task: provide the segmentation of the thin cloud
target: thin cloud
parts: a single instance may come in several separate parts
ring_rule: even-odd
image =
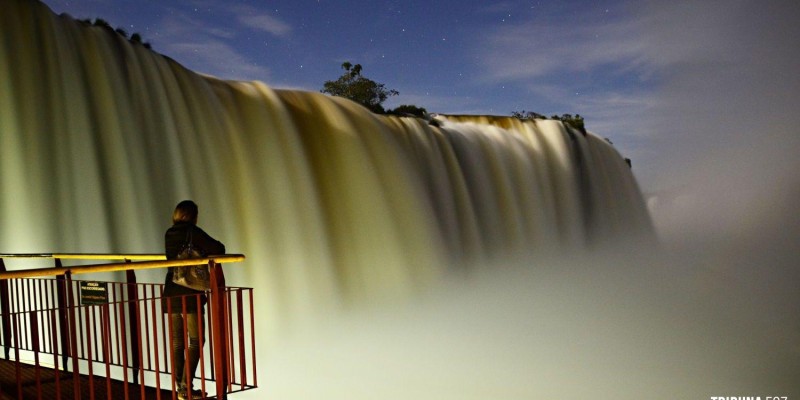
[[[255,13],[255,10],[242,7],[238,13],[237,18],[241,24],[252,29],[266,32],[279,37],[284,37],[291,33],[292,27],[287,23],[275,17],[265,13]]]
[[[238,52],[233,46],[218,40],[210,40],[203,42],[191,42],[173,43],[168,46],[167,52],[188,65],[192,70],[225,79],[242,80],[253,80],[256,76],[260,80],[265,80],[269,74],[269,70],[252,62]]]
[[[478,51],[489,78],[494,81],[504,81],[536,78],[566,71],[588,71],[600,67],[611,67],[619,71],[636,71],[644,75],[648,74],[652,64],[641,32],[644,28],[642,21],[631,19],[608,23],[540,23],[533,21],[527,21],[518,25],[500,29],[483,41]]]
[[[490,4],[478,6],[476,10],[477,13],[493,14],[506,13],[519,10],[519,5],[514,2],[510,1],[498,1]]]
[[[235,29],[217,24],[195,16],[173,10],[169,17],[162,20],[159,27],[160,35],[170,38],[169,42],[164,44],[159,50],[171,56],[192,70],[224,79],[245,80],[269,80],[270,70],[250,58],[237,48]]]
[[[476,99],[460,96],[439,96],[420,93],[415,93],[409,90],[400,90],[401,94],[399,96],[390,98],[385,105],[387,109],[394,108],[400,105],[417,105],[423,107],[430,113],[437,113],[480,114]]]

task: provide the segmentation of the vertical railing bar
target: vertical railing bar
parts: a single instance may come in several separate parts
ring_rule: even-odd
[[[140,359],[141,353],[141,332],[139,324],[138,305],[138,295],[136,285],[137,281],[135,271],[129,268],[126,272],[126,290],[128,305],[128,318],[130,333],[129,337],[131,337],[130,344],[130,352],[132,356],[133,382],[134,384],[138,383],[139,377],[139,371],[142,364]],[[130,264],[131,260],[125,258],[125,263]],[[120,286],[120,291],[122,286]]]
[[[55,277],[57,281],[56,286],[59,315],[59,329],[61,333],[61,337],[62,371],[68,371],[68,357],[72,355],[70,347],[70,337],[68,333],[68,319],[67,286],[66,276],[62,274]],[[56,258],[54,262],[57,268],[63,268],[60,258]]]
[[[180,350],[183,354],[183,370],[180,374],[180,379],[186,381],[187,379],[189,368],[189,351],[188,349],[189,345],[187,313],[187,296],[180,296],[182,307],[182,323],[183,327],[182,331],[183,337],[183,348]],[[189,397],[189,400],[191,400],[191,387],[187,387],[187,393]],[[188,384],[185,382],[181,382],[178,384]],[[191,381],[187,383],[191,384]]]
[[[172,311],[172,306],[171,301],[166,301],[167,311],[166,318],[161,320],[165,320],[168,327],[168,334],[166,338],[165,342],[169,342],[169,348],[168,357],[170,362],[169,371],[171,371],[170,375],[171,383],[172,399],[175,400],[176,396],[177,383],[175,378],[175,374],[173,370],[175,369],[175,362],[174,351],[172,351],[172,336],[173,338],[175,328],[171,317]]]
[[[26,294],[24,289],[26,284],[25,279],[20,279],[18,283],[18,287],[15,304],[15,308],[18,313],[23,313],[26,311],[24,298]],[[24,349],[25,343],[25,335],[22,333],[27,329],[23,326],[25,325],[25,321],[23,320],[18,322],[19,325],[17,334],[14,336],[18,336],[18,348]]]
[[[240,382],[242,386],[246,386],[247,382],[247,378],[245,358],[244,322],[243,305],[243,297],[241,289],[236,289],[237,311],[238,333],[239,343],[239,347],[238,349],[240,366],[239,367],[241,378]]]
[[[76,302],[77,318],[78,318],[77,323],[79,350],[75,351],[76,358],[80,358],[87,359],[86,353],[88,344],[84,331],[84,327],[86,326],[85,320],[86,308],[80,306],[79,302]],[[88,326],[87,329],[88,332]]]
[[[13,288],[14,289],[13,300],[13,311],[16,313],[21,312],[20,300],[20,296],[22,296],[22,288],[23,284],[22,280],[15,280]],[[19,338],[18,339],[19,332],[16,328],[14,333],[15,341],[15,347],[18,348]]]
[[[8,279],[4,279],[0,281],[0,313],[3,316],[0,319],[3,325],[2,336],[3,334],[3,349],[7,361],[11,351],[11,313],[9,300]],[[6,272],[6,264],[4,263],[2,258],[0,258],[0,272]]]
[[[44,313],[48,310],[49,288],[49,278],[40,278],[40,287],[39,291],[40,297],[40,306],[39,311]],[[47,319],[45,315],[43,318],[43,322],[40,327],[41,331],[41,340],[40,345],[43,353],[50,353],[49,345],[50,341],[46,339],[50,338],[49,326],[46,322]]]
[[[2,345],[4,349],[5,359],[9,359],[10,353],[11,330],[10,323],[10,296],[8,280],[0,280],[0,314],[2,314],[2,318],[0,322],[2,323]],[[2,258],[0,258],[0,272],[7,272]]]
[[[71,348],[70,357],[79,359],[82,355],[80,342],[82,335],[80,320],[80,307],[75,305],[75,294],[73,290],[73,281],[69,281],[67,285],[68,286],[69,306],[72,307],[72,312],[77,314],[73,315],[74,320],[70,320],[70,340],[76,339],[78,344]]]
[[[96,361],[100,361],[100,357],[101,353],[100,346],[102,345],[102,341],[96,339],[102,337],[102,326],[97,323],[97,313],[100,312],[100,307],[97,305],[91,305],[92,315],[92,324],[91,328],[94,333],[95,340],[93,341],[94,347],[94,353]]]
[[[23,312],[32,311],[28,308],[31,307],[33,303],[32,293],[33,291],[31,287],[33,283],[31,279],[25,279],[25,288],[27,300],[23,305],[27,306]],[[29,351],[31,347],[30,338],[30,327],[29,322],[27,317],[23,321],[23,332],[27,332],[22,337],[24,343],[23,348]]]
[[[42,396],[41,387],[41,377],[39,357],[39,336],[38,311],[29,311],[29,315],[31,330],[31,342],[34,355],[34,372],[36,384],[37,399],[41,400]]]
[[[228,331],[227,336],[228,340],[229,368],[229,384],[232,385],[236,380],[238,364],[236,361],[235,351],[236,353],[235,344],[234,317],[233,290],[226,288],[226,292],[227,310],[226,319],[228,327]],[[228,388],[232,392],[232,386]]]
[[[68,314],[69,324],[69,337],[73,370],[73,393],[75,399],[81,399],[81,384],[77,345],[76,328],[75,303],[73,287],[72,275],[70,271],[66,271],[64,275],[67,288],[67,302],[69,310]]]
[[[58,348],[57,344],[58,342],[57,317],[57,310],[51,307],[50,312],[50,321],[51,329],[53,333],[51,338],[53,349],[53,363],[54,367],[55,383],[56,399],[61,399],[60,371],[59,367],[58,358]]]
[[[15,367],[15,371],[17,386],[17,399],[22,400],[23,398],[22,386],[21,371],[21,367],[19,351],[19,323],[20,313],[15,313],[13,320],[14,340]]]
[[[151,314],[151,318],[153,318],[153,339],[154,341],[153,346],[155,366],[155,373],[156,399],[161,400],[161,389],[160,374],[161,376],[158,348],[158,338],[156,314],[156,303],[154,294],[155,290],[155,285],[149,286],[150,292],[150,301],[152,313]],[[163,320],[163,312],[162,315],[162,322]],[[166,367],[166,360],[165,365]]]
[[[118,365],[126,361],[120,361],[125,359],[125,352],[124,345],[120,345],[120,319],[124,325],[124,314],[120,311],[120,307],[115,307],[114,312],[114,325],[117,330],[117,335],[115,335],[115,346],[113,346],[116,355],[115,360],[115,365]],[[118,304],[117,292],[116,288],[112,288],[112,293],[113,303]]]
[[[39,301],[38,299],[39,304],[39,308],[37,308],[37,311],[42,311],[47,309],[47,301],[48,289],[49,283],[47,282],[51,279],[47,278],[38,278],[39,287],[38,289]]]
[[[126,331],[123,326],[125,322],[124,308],[122,303],[118,301],[117,306],[118,311],[117,323],[117,327],[120,338],[122,342],[121,350],[122,354],[123,379],[124,397],[126,400],[130,400],[128,381],[128,365],[127,340]]]
[[[12,288],[13,294],[12,308],[12,312],[19,312],[19,298],[21,290],[20,287],[22,284],[23,279],[17,279],[19,280],[14,280],[14,284]]]
[[[197,334],[201,341],[200,343],[199,356],[200,370],[201,392],[206,393],[205,361],[204,351],[204,340],[206,335],[204,333],[205,328],[204,323],[199,323],[197,327],[198,331]],[[205,316],[201,312],[202,309],[200,295],[195,296],[196,303],[196,307],[198,318]]]
[[[257,379],[258,375],[257,376],[256,359],[257,361],[256,352],[255,327],[254,306],[253,301],[254,301],[252,288],[248,290],[250,301],[249,300],[250,316],[251,340],[251,353],[253,369],[252,368],[253,384],[254,387],[258,387]]]
[[[209,361],[212,367],[211,370],[211,375],[210,380],[216,380],[215,361],[215,355],[214,348],[217,338],[215,337],[217,333],[213,328],[213,325],[208,325],[212,328],[208,330],[209,336],[208,334],[209,349],[212,350],[208,353],[210,354]],[[210,298],[206,312],[206,320],[209,321],[209,324],[217,324],[217,322],[212,315],[213,313],[212,303],[211,304]],[[213,290],[211,294],[209,297],[213,296]]]
[[[86,346],[86,356],[88,371],[89,399],[94,400],[95,398],[94,377],[93,368],[94,362],[92,348],[93,342],[97,342],[92,340],[95,323],[95,315],[94,310],[95,306],[82,306],[81,308],[86,316],[85,320],[87,321],[86,336],[85,340]],[[91,326],[87,323],[91,321]]]
[[[26,278],[22,281],[26,284],[24,289],[26,300],[25,298],[22,305],[26,308],[22,311],[27,313],[29,311],[32,304],[32,291],[31,287],[32,283],[32,279]],[[29,331],[29,323],[26,318],[23,322],[23,331]]]
[[[224,321],[225,306],[224,301],[224,293],[219,292],[225,288],[225,281],[221,266],[211,260],[208,267],[212,271],[211,276],[211,295],[212,299],[211,304],[213,321],[213,330],[216,337],[214,344],[214,356],[216,384],[216,395],[218,399],[222,399],[227,398],[227,378],[228,380],[227,366],[228,358],[226,352],[227,341],[225,337],[226,329]]]
[[[151,323],[152,323],[155,328],[156,323],[154,315],[155,315],[155,309],[152,307],[148,307],[146,306],[148,303],[153,304],[155,299],[146,297],[145,303],[145,327],[144,332],[149,332]],[[152,343],[151,340],[151,336],[146,334],[146,349],[152,349],[157,350],[157,336],[152,336]],[[157,359],[154,360],[154,354],[148,351],[147,355],[148,359],[148,369],[152,370],[157,367],[154,367],[154,363]]]
[[[140,392],[141,400],[145,400],[145,382],[143,364],[143,349],[141,345],[142,339],[142,332],[139,328],[136,331],[136,337],[138,353],[138,372],[139,376]],[[135,310],[136,320],[138,321],[140,317],[141,312],[140,307],[138,299],[135,303]],[[133,382],[136,383],[136,380]]]
[[[165,361],[169,360],[169,366],[165,365],[165,370],[169,372],[174,368],[174,361],[173,352],[171,351],[173,330],[173,326],[170,315],[172,311],[171,302],[167,301],[165,304],[167,305],[167,313],[162,315],[161,322],[162,320],[162,332],[166,332],[164,341]],[[172,397],[173,400],[175,399],[175,385],[174,374],[170,373]],[[166,318],[163,316],[166,315]]]
[[[34,295],[35,302],[34,306],[34,310],[42,310],[41,298],[42,294],[42,279],[38,277],[35,281],[34,285],[36,288]]]
[[[225,295],[224,298],[226,303],[225,310],[225,319],[227,331],[226,334],[226,339],[228,351],[228,391],[233,391],[232,385],[235,379],[235,370],[234,347],[233,330],[231,292],[226,288],[224,291]]]
[[[144,353],[143,351],[142,369],[146,371],[151,370],[149,360],[150,355],[149,342],[150,339],[149,334],[149,327],[148,323],[149,313],[149,309],[147,305],[147,298],[145,289],[147,284],[138,282],[135,286],[138,306],[139,307],[140,329],[143,339],[144,346],[143,347]]]
[[[40,282],[41,308],[39,308],[40,311],[45,312],[49,309],[48,305],[49,301],[50,289],[50,283],[51,279],[42,278]],[[46,339],[51,336],[51,332],[49,330],[49,324],[43,323],[41,327],[43,340],[40,344],[44,353],[50,353],[50,341]]]
[[[107,399],[113,399],[112,391],[111,368],[110,370],[111,362],[111,336],[110,316],[111,312],[109,304],[107,303],[102,305],[102,318],[103,352],[103,359],[106,371],[106,385]]]
[[[22,288],[24,284],[24,279],[15,280],[14,293],[13,312],[23,312],[21,304],[22,302],[20,299],[21,296],[24,296],[24,291]]]

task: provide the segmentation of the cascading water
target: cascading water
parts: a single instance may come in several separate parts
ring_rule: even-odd
[[[653,235],[649,218],[637,186],[626,163],[608,143],[590,133],[584,135],[556,121],[524,121],[501,117],[437,116],[434,125],[422,119],[378,116],[349,101],[308,92],[274,90],[258,82],[229,82],[193,73],[174,61],[101,28],[85,26],[67,16],[57,16],[37,1],[5,0],[0,15],[0,249],[5,252],[158,252],[175,203],[189,197],[201,205],[200,225],[227,244],[230,251],[247,254],[247,263],[227,273],[229,283],[256,287],[260,332],[275,331],[286,321],[359,300],[407,294],[446,269],[509,257],[525,257],[596,246],[605,242]],[[139,280],[160,281],[160,271]]]

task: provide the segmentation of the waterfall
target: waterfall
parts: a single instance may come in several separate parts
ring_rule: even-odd
[[[652,236],[650,220],[636,183],[625,161],[609,143],[591,133],[583,134],[555,120],[522,121],[508,117],[436,116],[433,120],[375,115],[353,102],[316,93],[273,89],[262,83],[227,81],[194,73],[175,62],[104,28],[87,26],[65,15],[57,16],[38,1],[4,0],[0,16],[0,249],[4,252],[160,252],[174,205],[182,199],[194,199],[200,206],[199,225],[226,244],[229,251],[248,255],[248,261],[225,272],[230,284],[256,287],[263,333],[276,330],[282,321],[364,300],[408,294],[449,269],[466,268],[503,257],[527,257],[595,247],[610,242]],[[139,281],[161,281],[163,272],[154,272]]]

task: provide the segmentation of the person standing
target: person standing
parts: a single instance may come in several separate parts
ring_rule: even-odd
[[[164,290],[162,296],[162,311],[169,315],[172,350],[172,374],[177,387],[178,400],[184,400],[190,397],[199,399],[206,395],[201,391],[194,389],[192,383],[200,358],[205,338],[204,329],[204,306],[207,301],[206,292],[182,286],[172,281],[175,267],[170,267],[166,275]],[[165,253],[168,260],[176,259],[179,253],[189,242],[204,255],[225,255],[225,246],[197,226],[199,208],[192,200],[184,200],[176,205],[172,218],[173,225],[165,232]]]

